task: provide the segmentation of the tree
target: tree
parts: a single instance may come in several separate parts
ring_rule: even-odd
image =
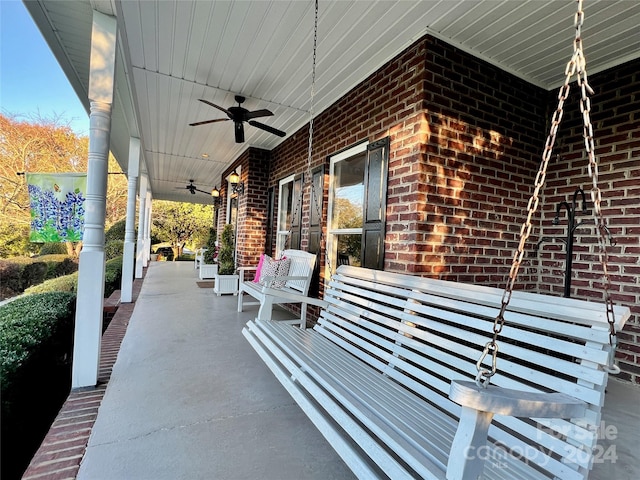
[[[195,204],[153,200],[152,235],[169,243],[174,252],[174,260],[182,254],[182,249],[187,245],[193,246],[196,239],[206,239],[209,234],[213,219],[213,206]]]
[[[35,247],[22,238],[28,230],[30,224],[29,199],[25,178],[22,174],[26,172],[86,172],[88,159],[88,137],[77,137],[68,125],[63,125],[60,118],[48,119],[34,118],[29,121],[20,121],[18,117],[0,114],[0,236],[9,241],[15,248],[0,250],[0,256],[15,254],[24,254]],[[127,191],[127,181],[115,159],[110,155],[108,171],[117,173],[108,177],[107,212],[106,222],[108,226],[126,214]],[[68,245],[68,249],[74,250],[74,245]]]

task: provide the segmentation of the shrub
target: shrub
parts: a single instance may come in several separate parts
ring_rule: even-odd
[[[3,222],[0,226],[0,258],[24,255],[34,254],[38,252],[40,248],[40,244],[29,242],[29,236],[30,228],[28,224],[18,224],[12,223],[10,219],[8,223]]]
[[[234,249],[234,238],[233,225],[227,224],[224,228],[222,233],[219,252],[218,255],[219,275],[231,275],[235,272]]]
[[[25,290],[25,295],[30,295],[51,292],[77,292],[78,278],[78,271],[71,274],[51,279],[44,282],[38,285],[33,286]],[[105,267],[105,285],[104,296],[107,297],[115,290],[120,289],[122,274],[122,256],[117,258],[107,261]]]
[[[123,255],[124,241],[117,239],[109,240],[105,245],[105,254],[107,261]]]
[[[0,276],[2,279],[3,288],[9,289],[18,294],[22,292],[31,285],[39,284],[45,279],[48,269],[47,263],[39,260],[38,258],[33,259],[28,257],[14,257],[9,260],[4,260],[0,261]],[[13,264],[13,267],[8,267],[8,263]]]
[[[67,247],[65,243],[55,242],[48,242],[44,243],[40,249],[40,256],[47,255],[63,254],[67,255]]]
[[[125,237],[126,219],[125,217],[111,225],[111,227],[105,231],[105,244],[111,241],[115,240],[119,240],[124,241]]]
[[[68,394],[71,386],[71,363],[73,339],[73,320],[75,316],[75,295],[67,293],[49,293],[22,297],[0,307],[0,389],[2,429],[2,451],[2,477],[19,478],[37,449]]]
[[[210,228],[210,232],[206,246],[207,250],[203,255],[203,262],[207,264],[213,264],[217,257],[217,251],[215,243],[216,241],[217,233],[215,228]]]
[[[41,261],[35,260],[31,262],[24,265],[24,269],[22,275],[22,289],[28,288],[29,286],[38,284],[43,282],[46,277],[48,269],[47,263]]]
[[[21,293],[21,276],[23,267],[20,264],[6,260],[0,259],[0,298],[9,298],[18,294]]]
[[[78,272],[47,280],[40,284],[28,288],[24,291],[25,295],[29,295],[50,292],[77,292]]]
[[[50,341],[58,331],[64,328],[71,328],[75,310],[75,294],[57,292],[26,296],[0,307],[0,382],[3,399],[7,390],[13,382],[18,371],[43,344]]]
[[[37,257],[37,260],[47,263],[48,269],[45,279],[50,279],[73,273],[78,270],[78,264],[74,259],[65,254],[53,254],[49,255],[45,255]]]
[[[120,288],[122,275],[122,262],[123,258],[121,256],[110,260],[106,262],[105,271],[105,285],[104,298],[108,297],[116,290]]]

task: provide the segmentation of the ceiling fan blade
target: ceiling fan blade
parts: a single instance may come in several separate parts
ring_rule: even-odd
[[[210,192],[205,191],[197,188],[195,188],[195,192],[196,191],[209,195],[210,195]]]
[[[198,122],[190,123],[189,126],[195,126],[213,123],[224,121],[228,121],[230,119],[226,119],[222,118],[224,119],[216,119]]]
[[[235,128],[234,127],[235,133],[235,139],[236,143],[243,143],[245,140],[243,123],[241,122],[234,122]]]
[[[250,111],[252,112],[247,112],[246,117],[247,120],[260,117],[273,116],[274,114],[270,111],[266,109],[260,109],[262,110]]]
[[[286,133],[282,131],[256,121],[249,121],[248,123],[253,126],[261,129],[281,137],[285,137]]]
[[[200,99],[198,100],[208,105],[218,109],[222,111],[230,117],[228,118],[232,118],[232,113],[228,110],[224,108],[213,103],[203,99]]]

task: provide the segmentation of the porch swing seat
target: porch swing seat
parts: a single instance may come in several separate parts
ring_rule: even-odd
[[[269,320],[256,319],[247,323],[242,332],[254,349],[358,478],[502,479],[559,478],[566,480],[586,479],[594,461],[606,461],[606,453],[595,448],[608,374],[609,327],[603,306],[584,301],[514,291],[508,308],[509,318],[501,333],[500,354],[501,369],[487,389],[477,386],[472,375],[479,353],[491,336],[494,319],[501,305],[503,290],[341,265],[331,278],[322,299],[307,298],[306,303],[321,307],[320,319],[313,329],[303,330]],[[631,314],[628,308],[615,306],[616,328],[620,331]],[[282,299],[287,294],[264,287],[262,294]]]

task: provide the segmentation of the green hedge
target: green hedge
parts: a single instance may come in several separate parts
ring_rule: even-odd
[[[51,279],[37,285],[28,288],[24,291],[24,295],[28,295],[51,292],[77,292],[78,272],[76,272],[71,274]]]
[[[72,258],[65,254],[52,254],[48,255],[42,255],[35,258],[39,261],[45,262],[48,267],[47,273],[45,279],[50,279],[70,274],[78,270],[78,263]]]
[[[0,260],[0,277],[2,280],[2,285],[3,295],[8,296],[12,296],[21,293],[30,286],[40,283],[45,280],[48,270],[48,266],[46,262],[41,261],[27,257],[14,257],[8,260]]]
[[[105,259],[109,260],[123,255],[124,245],[124,240],[111,240],[105,243]]]
[[[20,368],[40,349],[42,345],[49,342],[64,328],[71,332],[75,310],[75,294],[69,293],[55,292],[25,296],[0,307],[0,384],[2,388],[2,395],[4,399],[6,389],[9,388]]]
[[[25,290],[26,295],[50,292],[77,292],[78,272],[48,280],[38,285],[33,286]],[[120,288],[122,275],[122,257],[118,257],[107,261],[105,267],[105,289],[104,294],[105,298],[109,296],[116,290]]]
[[[51,255],[60,254],[67,255],[67,248],[66,243],[54,242],[47,242],[42,245],[39,252],[41,256],[46,255]]]
[[[75,316],[75,295],[68,293],[48,293],[22,297],[0,307],[0,368],[1,428],[3,441],[0,446],[0,454],[2,458],[1,478],[19,479],[45,436],[69,392],[71,385],[71,363],[73,339],[73,320]]]
[[[105,243],[114,240],[119,240],[124,241],[125,237],[126,222],[126,218],[123,218],[110,226],[105,232]],[[137,226],[136,231],[137,233]]]
[[[122,276],[122,267],[123,257],[121,256],[107,261],[105,268],[105,286],[104,297],[106,298],[110,296],[113,291],[120,289]]]
[[[32,258],[28,257],[15,257],[4,260],[0,260],[0,267],[1,293],[2,298],[8,298],[19,294],[32,286],[41,284],[45,280],[62,276],[75,272],[78,268],[78,264],[69,256],[60,254],[52,254]]]

